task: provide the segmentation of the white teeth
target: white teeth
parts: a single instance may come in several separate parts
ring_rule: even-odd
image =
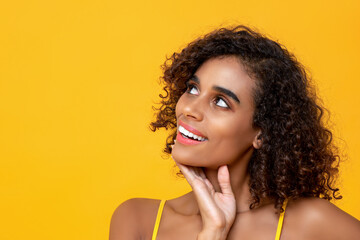
[[[184,131],[185,135],[189,136],[190,132],[188,130],[184,129]]]
[[[179,132],[188,137],[201,141],[205,141],[205,138],[201,137],[196,135],[191,132],[190,132],[183,127],[181,126],[179,126]]]

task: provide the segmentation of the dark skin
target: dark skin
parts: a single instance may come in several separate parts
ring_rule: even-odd
[[[257,138],[261,130],[252,128],[252,118],[254,111],[252,93],[255,86],[255,80],[249,77],[240,61],[234,57],[224,57],[209,60],[199,67],[194,76],[188,83],[187,92],[182,95],[177,104],[176,113],[178,124],[184,123],[199,131],[207,139],[201,143],[194,145],[187,145],[178,140],[173,147],[172,157],[191,186],[193,191],[180,197],[167,201],[163,213],[157,239],[258,239],[274,239],[279,216],[270,200],[264,199],[258,207],[252,210],[249,209],[250,194],[248,184],[249,175],[246,170],[251,156],[255,148],[261,147],[261,141]],[[286,212],[281,239],[360,239],[360,222],[324,199],[308,198],[289,202]],[[113,215],[110,231],[110,240],[127,239],[151,239],[154,224],[160,200],[148,199],[131,199],[120,205]]]

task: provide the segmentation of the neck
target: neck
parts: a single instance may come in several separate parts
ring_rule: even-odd
[[[252,147],[239,159],[228,165],[232,190],[234,194],[236,201],[237,213],[249,211],[249,207],[250,201],[251,196],[249,188],[249,180],[250,176],[247,170],[248,164],[253,151]],[[203,168],[205,174],[214,187],[216,192],[221,192],[217,176],[218,169]]]

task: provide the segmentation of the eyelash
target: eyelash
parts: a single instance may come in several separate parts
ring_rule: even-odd
[[[227,107],[224,107],[217,105],[218,106],[221,108],[228,109],[230,108],[229,105],[226,100],[221,97],[217,96],[219,97],[217,97],[214,99],[215,105],[217,101],[222,100],[226,106]]]
[[[216,96],[216,98],[214,100],[215,105],[223,109],[230,109],[230,105],[228,103],[226,99],[220,96]],[[191,90],[194,88],[196,88],[197,91],[199,91],[196,85],[191,83],[186,83],[187,88],[186,91],[188,94],[195,95],[191,93]],[[219,100],[221,100],[225,103],[226,107],[220,106],[216,104]]]
[[[186,91],[187,93],[192,94],[190,93],[192,89],[192,88],[196,88],[197,92],[198,91],[197,87],[193,84],[189,83],[186,83],[187,88]]]

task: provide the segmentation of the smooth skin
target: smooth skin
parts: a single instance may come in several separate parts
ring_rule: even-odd
[[[199,67],[193,79],[188,81],[188,88],[178,101],[176,109],[176,116],[178,120],[196,129],[206,136],[207,140],[197,145],[180,144],[178,140],[173,147],[172,156],[178,166],[191,186],[193,191],[178,198],[168,200],[165,205],[157,237],[158,240],[165,239],[207,239],[248,239],[274,240],[279,216],[270,200],[265,199],[260,206],[252,210],[249,209],[250,194],[248,185],[249,175],[246,170],[252,153],[257,148],[261,147],[261,142],[258,138],[261,130],[252,128],[252,118],[254,111],[252,94],[255,86],[255,80],[249,77],[240,61],[234,57],[222,57],[208,60]],[[343,239],[350,240],[360,239],[360,222],[334,205],[325,200],[316,198],[307,198],[289,202],[286,211],[281,240],[314,239]],[[160,200],[136,198],[124,202],[115,211],[111,220],[110,233],[110,240],[129,239],[151,239],[156,216]],[[219,86],[235,94],[239,101],[219,90]]]

